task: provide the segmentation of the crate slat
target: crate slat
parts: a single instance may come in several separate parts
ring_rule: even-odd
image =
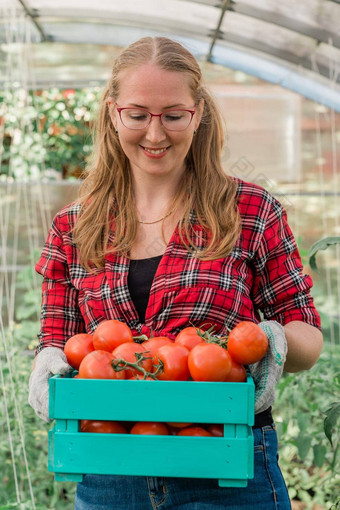
[[[91,419],[132,421],[136,419],[140,421],[166,421],[218,423],[245,423],[253,426],[254,418],[254,412],[250,403],[254,398],[253,383],[217,383],[213,382],[175,381],[98,380],[62,378],[58,377],[50,379],[50,418],[59,419]]]
[[[249,439],[206,437],[167,436],[140,436],[124,434],[57,433],[54,439],[54,452],[58,451],[58,457],[54,464],[54,472],[64,472],[66,464],[68,473],[80,473],[86,465],[91,464],[91,468],[95,474],[108,474],[152,476],[173,476],[184,477],[207,478],[207,463],[209,467],[209,478],[227,478],[242,479],[248,468],[248,455]]]

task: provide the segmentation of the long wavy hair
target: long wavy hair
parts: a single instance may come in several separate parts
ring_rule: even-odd
[[[202,83],[201,69],[193,55],[180,44],[166,37],[145,37],[132,44],[121,52],[114,63],[111,77],[104,91],[98,116],[94,129],[94,149],[85,173],[85,178],[80,188],[78,201],[81,207],[73,231],[73,238],[79,250],[81,262],[86,269],[103,268],[106,254],[113,251],[127,256],[135,240],[138,227],[129,161],[122,149],[110,117],[107,102],[109,96],[115,100],[119,97],[120,73],[124,70],[146,63],[153,63],[165,70],[186,73],[190,78],[191,93],[196,105],[203,99],[204,108],[201,122],[186,157],[186,168],[176,196],[168,211],[174,210],[184,203],[184,210],[179,225],[181,240],[188,250],[203,260],[211,260],[228,255],[233,248],[240,231],[240,217],[236,202],[237,182],[225,173],[221,164],[221,155],[224,143],[224,133],[222,119],[213,98]],[[209,241],[203,249],[197,250],[193,228],[192,211],[200,224],[207,233]]]

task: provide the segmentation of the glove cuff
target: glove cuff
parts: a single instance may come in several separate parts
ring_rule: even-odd
[[[265,333],[268,339],[269,343],[269,347],[271,350],[271,354],[276,364],[280,366],[283,366],[285,362],[287,353],[287,343],[284,329],[282,325],[276,321],[272,320],[263,321],[258,324]]]

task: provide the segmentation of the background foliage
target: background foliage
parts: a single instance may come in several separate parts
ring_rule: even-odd
[[[340,501],[340,481],[339,428],[334,425],[331,445],[324,432],[324,422],[327,411],[334,402],[340,400],[340,353],[338,348],[325,343],[320,359],[312,369],[296,374],[284,374],[277,387],[277,397],[273,410],[273,414],[278,432],[279,442],[280,465],[287,483],[291,499],[297,499],[308,504],[306,508],[311,508],[316,503],[328,508]]]
[[[0,126],[4,126],[3,144],[0,162],[0,173],[4,176],[11,175],[14,179],[27,178],[37,178],[43,174],[51,178],[78,177],[84,168],[86,160],[92,149],[92,141],[90,129],[91,122],[95,114],[95,108],[98,102],[99,89],[95,88],[78,90],[70,89],[66,90],[52,89],[40,91],[27,91],[20,89],[12,91],[0,91]]]

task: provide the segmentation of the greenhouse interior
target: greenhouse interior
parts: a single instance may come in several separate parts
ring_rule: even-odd
[[[62,208],[76,200],[83,174],[92,152],[92,129],[103,89],[110,76],[113,61],[125,47],[145,36],[163,36],[177,41],[193,54],[199,63],[205,84],[215,99],[225,123],[225,142],[221,158],[226,174],[263,187],[281,203],[285,210],[300,253],[304,271],[314,280],[311,293],[320,316],[324,343],[320,358],[311,369],[295,373],[284,372],[277,385],[273,411],[279,443],[279,460],[293,510],[319,510],[340,508],[340,168],[340,0],[311,0],[279,2],[272,0],[131,0],[81,0],[0,0],[0,224],[1,238],[0,255],[0,408],[1,412],[0,461],[0,508],[72,510],[77,485],[66,478],[58,481],[48,469],[48,447],[51,424],[40,420],[28,403],[28,384],[40,328],[42,278],[35,269],[54,217]]]

